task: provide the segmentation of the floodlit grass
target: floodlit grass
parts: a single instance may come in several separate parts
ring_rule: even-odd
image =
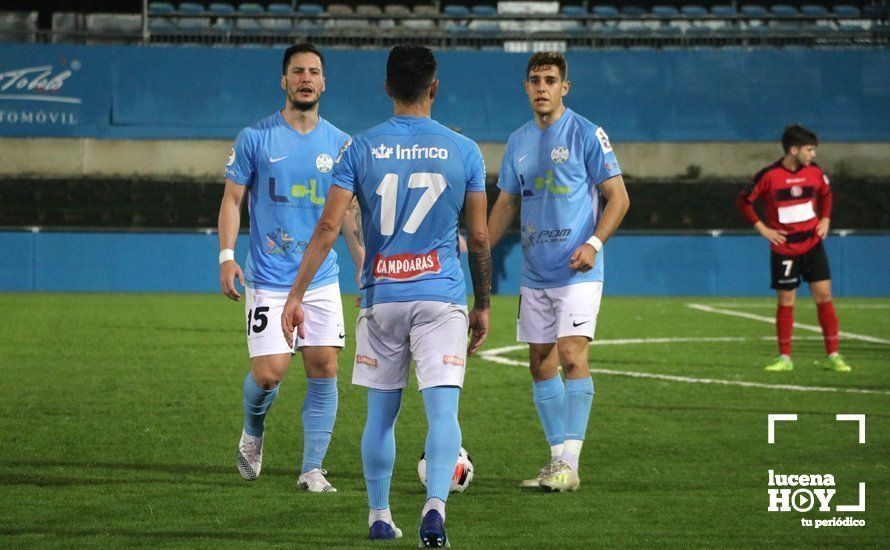
[[[878,393],[827,392],[712,384],[594,373],[596,395],[581,464],[582,487],[574,495],[521,491],[517,482],[533,475],[549,456],[533,405],[528,369],[471,358],[460,410],[464,441],[476,464],[476,478],[466,494],[451,496],[448,511],[449,534],[455,547],[758,547],[877,547],[889,540],[890,345],[845,338],[841,349],[854,370],[846,375],[818,370],[823,347],[817,332],[796,329],[795,372],[768,374],[759,368],[775,355],[772,324],[687,308],[691,301],[771,317],[771,300],[651,298],[606,298],[599,318],[597,340],[734,337],[736,341],[646,342],[593,346],[591,369],[808,388],[867,389]],[[316,495],[295,490],[295,468],[302,444],[298,413],[306,382],[298,362],[287,376],[267,421],[265,457],[261,479],[250,484],[238,476],[233,458],[242,423],[241,386],[247,365],[242,306],[212,295],[0,294],[0,434],[5,448],[0,464],[0,540],[3,546],[81,547],[182,546],[229,547],[349,547],[367,545],[366,501],[359,443],[364,420],[364,389],[350,385],[353,340],[341,355],[339,416],[325,466],[339,493]],[[405,539],[384,546],[414,547],[424,493],[415,473],[427,426],[417,391],[407,391],[397,427],[397,457],[391,502]],[[833,474],[837,484],[831,512],[768,512],[767,470],[780,473]],[[836,300],[843,331],[890,340],[890,300]],[[497,297],[493,304],[493,329],[485,350],[515,345],[515,297]],[[865,520],[865,527],[801,527],[801,520],[848,516]],[[799,422],[778,424],[776,445],[767,444],[768,413],[798,413]],[[858,444],[856,423],[835,421],[837,412],[867,415],[867,444]],[[856,504],[858,482],[866,482],[866,513],[834,512],[836,504]],[[797,311],[797,321],[816,326],[815,308],[803,301]],[[497,353],[520,364],[527,356],[522,349]],[[351,298],[345,298],[346,318],[355,319]]]

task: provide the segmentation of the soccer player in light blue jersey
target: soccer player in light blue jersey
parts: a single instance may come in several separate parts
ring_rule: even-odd
[[[278,331],[280,315],[314,227],[321,214],[331,186],[334,157],[349,137],[318,115],[319,99],[325,88],[323,55],[310,43],[288,47],[283,58],[281,85],[286,94],[285,108],[239,132],[225,169],[226,186],[219,213],[220,283],[223,294],[236,301],[241,297],[234,283],[236,278],[245,286],[246,331],[251,368],[243,384],[244,426],[237,453],[238,470],[245,479],[254,480],[260,475],[263,452],[264,421],[289,365],[295,348],[283,341]],[[307,389],[302,409],[303,455],[298,487],[313,492],[336,492],[326,479],[322,464],[330,441],[337,410],[337,355],[346,343],[336,253],[329,252],[308,288],[303,305],[311,314],[309,337],[297,339],[307,378]],[[240,225],[240,209],[245,192],[248,196],[250,217],[250,245],[244,274],[234,259],[234,249]],[[343,232],[356,265],[362,265],[363,251],[352,216]]]
[[[361,291],[361,311],[356,326],[356,352],[352,383],[367,387],[367,419],[362,440],[362,455],[369,502],[369,539],[389,539],[401,537],[390,512],[389,491],[395,457],[394,429],[412,358],[428,421],[425,451],[427,462],[427,499],[421,513],[420,538],[424,547],[446,546],[445,505],[462,440],[458,417],[458,399],[464,379],[466,356],[477,350],[488,334],[491,261],[486,222],[485,168],[478,145],[432,120],[429,114],[438,89],[435,58],[429,49],[418,46],[396,46],[387,61],[386,92],[394,99],[394,118],[355,136],[334,167],[334,180],[325,209],[308,246],[281,319],[285,339],[310,337],[315,313],[305,307],[307,288],[334,242],[347,209],[354,196],[358,199],[366,248]],[[468,313],[464,280],[459,260],[457,220],[464,210],[475,305]],[[473,332],[467,346],[467,329]]]
[[[588,366],[588,350],[594,334],[603,286],[603,245],[617,229],[630,205],[616,157],[604,130],[562,104],[570,88],[565,57],[557,52],[538,52],[529,59],[524,86],[535,118],[510,135],[502,163],[498,185],[501,191],[488,220],[492,247],[498,242],[519,212],[523,263],[516,339],[529,344],[530,369],[533,380],[533,399],[551,451],[551,461],[532,479],[521,482],[523,486],[559,491],[576,490],[579,485],[578,463],[589,417],[594,390]],[[565,384],[558,374],[558,364],[564,369]]]

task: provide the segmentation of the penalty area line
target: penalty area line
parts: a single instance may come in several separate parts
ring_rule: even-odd
[[[704,312],[713,313],[744,318],[752,320],[774,324],[775,318],[750,313],[718,308],[696,303],[687,303],[686,307]],[[838,335],[845,338],[880,344],[890,344],[890,340],[864,335],[842,331]],[[821,333],[821,327],[795,322],[793,327],[805,330]]]
[[[591,368],[590,373],[645,379],[649,379],[685,383],[718,385],[801,392],[818,392],[890,395],[890,391],[875,390],[855,388],[844,388],[763,383],[721,379],[706,378],[628,371],[621,371],[609,369],[595,369]],[[500,354],[527,349],[525,344],[500,347],[479,352],[477,357],[490,362],[503,365],[528,367],[528,362],[504,357]],[[737,341],[746,340],[745,338],[725,337],[726,338],[671,338],[649,339],[613,340],[594,341],[591,345],[619,345],[631,343],[664,343],[668,342]],[[650,342],[655,339],[659,342]]]

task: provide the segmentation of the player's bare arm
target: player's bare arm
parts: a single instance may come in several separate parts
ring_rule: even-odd
[[[487,199],[485,192],[470,192],[466,194],[465,209],[465,217],[467,229],[468,260],[474,291],[474,305],[469,314],[469,327],[471,334],[467,353],[472,356],[484,342],[488,334],[490,321],[489,316],[492,267],[488,228],[486,224]]]
[[[825,217],[821,218],[817,226],[816,231],[817,235],[821,238],[825,238],[828,234],[830,229],[830,218]]]
[[[601,218],[593,236],[597,238],[601,244],[605,244],[610,237],[616,232],[629,208],[630,202],[622,176],[618,175],[602,182],[599,186],[603,196],[607,202]],[[584,272],[588,271],[594,267],[595,257],[598,251],[592,244],[586,243],[578,247],[571,256],[569,267]]]
[[[495,248],[498,243],[512,223],[520,209],[521,201],[520,195],[508,193],[501,190],[491,212],[488,223],[488,230],[491,249]]]
[[[356,281],[359,289],[361,285],[361,275],[365,252],[362,231],[361,214],[357,199],[354,197],[343,220],[341,231],[351,256],[356,267]],[[360,307],[360,297],[356,296],[356,307]]]
[[[288,296],[281,318],[282,328],[285,338],[289,345],[293,345],[293,335],[295,328],[300,338],[306,338],[303,329],[304,315],[301,304],[304,295],[315,274],[334,244],[340,232],[341,225],[354,196],[353,192],[335,185],[331,187],[327,197],[324,209],[303,255],[297,275]]]
[[[225,191],[221,202],[218,223],[219,250],[234,250],[240,227],[240,213],[245,187],[237,184],[226,178]],[[237,302],[241,296],[234,283],[236,277],[243,287],[245,283],[241,267],[233,260],[223,261],[220,265],[220,274],[219,278],[221,293]]]

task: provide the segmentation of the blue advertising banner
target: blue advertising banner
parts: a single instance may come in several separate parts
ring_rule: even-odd
[[[0,292],[48,291],[53,292],[218,292],[217,235],[213,233],[153,233],[0,231],[0,257],[10,260],[0,262]],[[609,241],[605,254],[605,290],[608,295],[634,295],[771,296],[768,243],[759,236],[619,235]],[[875,275],[890,272],[890,235],[861,235],[844,237],[832,236],[825,241],[831,264],[833,294],[837,296],[890,296],[890,278]],[[493,291],[497,294],[518,294],[523,252],[516,234],[506,237],[493,252]],[[335,244],[340,268],[340,287],[344,293],[356,293],[356,269],[341,237]],[[243,265],[248,246],[247,235],[241,235],[236,246],[236,260]],[[468,293],[472,288],[466,254],[461,255]],[[807,285],[801,285],[801,294],[808,294]]]
[[[783,126],[794,121],[813,127],[824,141],[890,142],[890,49],[810,50],[569,51],[570,107],[607,129],[614,140],[640,142],[775,141]],[[0,136],[63,136],[117,139],[231,139],[244,127],[282,107],[280,80],[283,48],[223,48],[159,46],[85,46],[0,44]],[[435,118],[476,140],[501,142],[531,117],[522,85],[528,54],[475,51],[438,51],[440,90],[433,112]],[[383,91],[387,51],[331,50],[326,52],[326,88],[321,114],[350,134],[379,123],[391,115],[391,103]]]

